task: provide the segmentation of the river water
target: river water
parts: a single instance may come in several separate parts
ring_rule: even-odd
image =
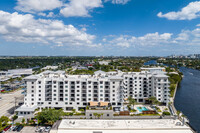
[[[200,133],[200,71],[192,69],[182,67],[180,70],[184,75],[184,76],[176,93],[175,101],[175,105],[176,109],[181,111],[185,115],[187,116],[193,128],[197,130]]]

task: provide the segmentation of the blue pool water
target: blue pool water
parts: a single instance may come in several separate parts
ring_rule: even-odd
[[[141,107],[137,107],[137,109],[140,111],[138,112],[147,111],[149,110],[145,107],[139,108]]]

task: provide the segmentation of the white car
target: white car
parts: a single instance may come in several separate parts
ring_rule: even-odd
[[[45,132],[49,132],[51,128],[50,126],[49,126],[45,128]]]
[[[34,131],[37,132],[41,131],[40,130],[40,128],[38,128]]]
[[[15,127],[16,126],[11,126],[9,130],[10,131],[12,131]]]
[[[42,132],[45,130],[45,127],[40,127],[39,131]]]

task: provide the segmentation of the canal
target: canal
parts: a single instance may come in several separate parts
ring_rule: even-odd
[[[180,70],[184,75],[184,76],[176,93],[175,101],[175,105],[176,109],[181,111],[185,115],[187,116],[193,128],[200,132],[200,71],[192,69],[182,67]]]

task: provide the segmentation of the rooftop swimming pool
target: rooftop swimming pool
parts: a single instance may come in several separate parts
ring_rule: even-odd
[[[138,112],[147,111],[149,110],[145,107],[137,107],[137,109],[140,111]]]

